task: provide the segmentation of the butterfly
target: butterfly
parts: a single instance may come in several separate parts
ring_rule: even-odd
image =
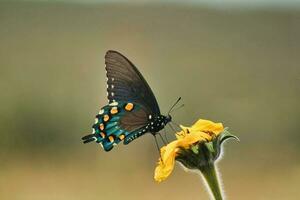
[[[87,135],[82,138],[83,142],[86,143],[94,141],[101,144],[105,151],[109,151],[116,145],[122,141],[126,145],[146,133],[150,133],[154,136],[168,124],[173,119],[168,112],[167,116],[162,115],[156,99],[149,85],[133,63],[123,55],[116,51],[109,50],[105,56],[106,73],[107,79],[107,96],[109,104],[102,107],[98,115],[96,116],[92,134]],[[173,105],[170,110],[175,106]]]

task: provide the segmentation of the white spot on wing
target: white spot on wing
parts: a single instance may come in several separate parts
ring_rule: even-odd
[[[112,89],[114,89],[114,85],[112,83],[111,88]]]
[[[113,97],[114,96],[114,92],[111,92],[111,96]]]
[[[104,109],[101,109],[99,112],[100,116],[101,115],[104,113]]]
[[[99,123],[98,122],[98,118],[95,118],[95,124]]]
[[[114,101],[108,105],[113,106],[117,106],[118,104],[118,102]]]
[[[112,78],[112,82],[113,81],[116,79]]]
[[[149,119],[152,119],[152,115],[149,115]]]

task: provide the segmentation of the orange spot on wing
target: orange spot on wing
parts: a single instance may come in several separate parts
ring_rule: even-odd
[[[106,137],[104,136],[106,136],[104,132],[100,132],[101,137],[104,138]]]
[[[114,114],[118,113],[118,108],[116,107],[112,107],[110,111],[111,114]]]
[[[123,134],[119,136],[119,139],[122,140],[125,138],[125,135]]]
[[[109,119],[109,115],[104,115],[103,120],[105,122],[107,122]]]
[[[127,103],[125,107],[126,112],[127,111],[131,111],[133,109],[134,105],[133,103]]]
[[[104,124],[102,122],[99,126],[100,130],[103,131],[104,129]]]
[[[114,142],[114,137],[113,136],[109,136],[108,138],[110,142]]]

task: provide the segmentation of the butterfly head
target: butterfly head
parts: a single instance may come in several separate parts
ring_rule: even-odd
[[[165,117],[164,122],[166,124],[172,121],[172,116],[169,114]]]

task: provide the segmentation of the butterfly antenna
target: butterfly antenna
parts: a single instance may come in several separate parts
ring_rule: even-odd
[[[169,114],[180,109],[181,108],[182,108],[186,105],[184,104],[181,105],[175,109],[171,110],[169,113]]]
[[[179,97],[176,102],[172,105],[168,112],[168,116],[172,110],[177,104],[181,99],[181,97]]]

